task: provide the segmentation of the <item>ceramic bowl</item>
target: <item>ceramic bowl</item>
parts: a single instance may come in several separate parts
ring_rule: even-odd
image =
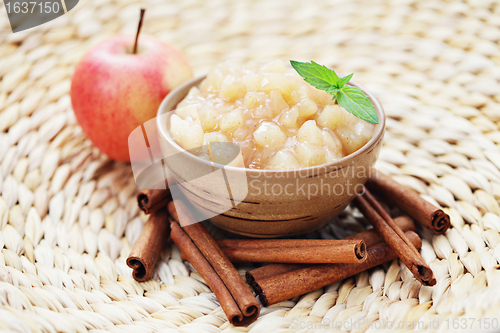
[[[225,178],[238,179],[239,183],[227,187],[228,183],[214,181],[211,177],[198,177],[196,182],[188,181],[196,178],[197,170],[207,169],[211,163],[187,152],[175,142],[170,134],[169,118],[165,114],[175,109],[177,105],[187,94],[191,87],[199,85],[206,76],[202,76],[191,80],[174,90],[164,99],[158,111],[157,124],[160,144],[164,156],[182,156],[174,161],[165,158],[166,164],[179,184],[179,188],[198,211],[210,218],[210,221],[221,228],[236,234],[251,237],[267,238],[294,235],[311,231],[324,225],[344,210],[368,178],[370,167],[374,165],[379,155],[385,128],[385,115],[379,102],[372,94],[359,84],[350,82],[364,91],[372,102],[378,115],[379,121],[369,142],[355,152],[337,161],[317,166],[294,170],[260,170],[225,166]],[[233,206],[227,206],[229,189],[241,199],[233,202]]]

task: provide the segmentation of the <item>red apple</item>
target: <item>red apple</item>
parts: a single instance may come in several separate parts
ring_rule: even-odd
[[[73,109],[78,121],[88,138],[103,152],[113,159],[119,161],[129,161],[128,135],[137,127],[156,116],[158,108],[162,100],[171,90],[192,77],[192,70],[182,53],[173,47],[153,37],[142,35],[139,38],[137,55],[132,53],[134,42],[134,36],[115,36],[100,43],[88,51],[76,67],[72,80],[71,89],[71,97]]]

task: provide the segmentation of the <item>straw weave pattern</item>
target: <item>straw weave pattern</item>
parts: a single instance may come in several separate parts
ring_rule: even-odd
[[[308,332],[307,324],[365,319],[371,321],[423,321],[422,329],[445,332],[452,326],[430,327],[431,319],[496,318],[500,317],[500,149],[500,4],[489,0],[453,1],[424,0],[362,1],[272,1],[186,0],[180,1],[83,0],[65,16],[25,32],[11,34],[5,10],[0,9],[0,259],[0,330],[19,332],[240,332]],[[373,92],[380,100],[388,116],[384,146],[376,166],[450,214],[452,227],[445,235],[435,236],[420,229],[423,240],[422,254],[435,273],[437,285],[423,288],[400,261],[396,261],[288,301],[264,308],[258,320],[247,327],[236,328],[229,324],[213,293],[191,267],[181,261],[178,248],[173,245],[166,249],[151,282],[136,283],[124,262],[148,218],[138,210],[135,198],[137,190],[129,165],[110,161],[84,137],[71,108],[69,89],[74,66],[87,49],[99,41],[117,33],[134,34],[141,5],[147,8],[143,31],[181,48],[198,74],[203,74],[220,61],[316,60],[344,74],[355,73],[354,78]],[[325,238],[342,237],[362,229],[360,213],[350,210],[315,234]],[[375,332],[378,328],[365,325],[345,329],[354,332]]]

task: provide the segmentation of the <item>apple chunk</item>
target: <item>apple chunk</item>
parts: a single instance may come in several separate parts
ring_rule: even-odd
[[[268,169],[281,170],[296,169],[301,168],[301,165],[296,158],[291,152],[280,150],[271,158],[266,168]]]
[[[253,134],[256,144],[262,147],[266,147],[275,149],[279,149],[284,145],[287,138],[286,134],[281,130],[279,126],[272,122],[262,122]]]
[[[176,141],[180,144],[182,148],[188,150],[201,147],[204,141],[204,136],[202,126],[193,121],[185,120],[174,114],[171,118],[171,131]]]

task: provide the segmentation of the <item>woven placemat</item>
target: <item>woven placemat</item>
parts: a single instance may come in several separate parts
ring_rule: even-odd
[[[500,51],[500,6],[496,1],[476,0],[467,2],[427,0],[361,1],[231,1],[227,0],[135,1],[80,0],[76,8],[58,19],[25,32],[11,34],[5,11],[0,8],[0,249],[0,330],[22,332],[79,332],[103,330],[121,332],[305,332],[351,322],[339,328],[352,332],[377,331],[385,323],[415,323],[416,328],[443,332],[466,327],[499,327],[500,305],[500,207],[500,129]],[[227,59],[267,61],[278,58],[322,62],[343,73],[351,73],[380,99],[389,117],[384,144],[377,167],[451,214],[452,227],[445,235],[433,236],[420,229],[423,239],[422,255],[432,268],[438,281],[435,287],[422,287],[399,260],[300,297],[262,309],[259,319],[248,327],[231,327],[212,292],[188,264],[181,261],[178,247],[172,246],[165,251],[151,282],[135,283],[125,261],[147,218],[138,211],[134,196],[137,190],[129,165],[109,161],[84,137],[71,109],[69,86],[75,64],[92,44],[117,32],[134,34],[141,5],[147,8],[143,30],[183,49],[198,75],[207,72],[212,65]],[[348,210],[337,221],[316,232],[323,238],[340,237],[363,228],[360,215]]]

